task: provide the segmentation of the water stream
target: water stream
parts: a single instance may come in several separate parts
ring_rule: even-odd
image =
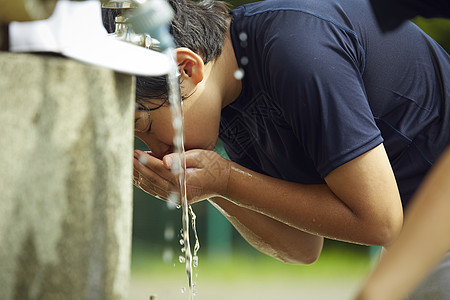
[[[178,71],[173,49],[167,49],[166,54],[173,58],[172,68],[168,75],[169,95],[169,99],[172,115],[172,120],[174,132],[174,151],[177,155],[174,161],[172,172],[178,175],[179,195],[175,194],[177,198],[175,201],[180,204],[182,211],[182,226],[181,233],[182,239],[180,242],[184,256],[180,256],[180,262],[185,262],[186,266],[186,270],[189,292],[189,299],[192,300],[196,293],[195,288],[195,284],[193,280],[193,266],[197,268],[198,262],[198,258],[197,253],[200,246],[196,230],[196,216],[191,206],[187,202],[186,177],[186,163],[184,147],[183,124],[183,116],[181,96],[179,88]],[[192,227],[195,239],[195,245],[192,253],[189,236],[189,224],[191,218]]]

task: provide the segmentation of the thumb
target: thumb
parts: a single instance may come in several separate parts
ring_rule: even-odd
[[[186,168],[203,168],[204,166],[204,159],[208,158],[207,153],[210,151],[206,150],[198,149],[193,149],[195,150],[190,150],[186,152],[185,151],[186,163]]]
[[[174,153],[166,155],[163,158],[163,163],[164,167],[170,170],[171,170],[173,166],[175,163],[175,158],[176,160],[178,156],[178,154]],[[176,155],[177,157],[175,157]]]
[[[176,169],[180,167],[180,164],[179,164],[183,158],[183,154],[173,153],[169,154],[168,154],[163,157],[163,163],[164,167],[170,170]],[[186,167],[192,167],[194,166],[189,166],[188,162],[190,161],[189,156],[186,151],[184,154],[186,158]]]
[[[202,150],[191,150],[184,153],[186,161],[186,168],[196,168],[201,166],[201,164]],[[175,165],[177,164],[177,160],[183,156],[176,153],[172,153],[164,156],[163,159],[164,166],[168,169],[171,169],[178,166]]]

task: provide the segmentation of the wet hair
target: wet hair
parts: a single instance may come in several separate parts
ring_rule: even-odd
[[[167,0],[174,10],[175,15],[169,26],[170,33],[172,34],[176,47],[185,47],[190,49],[199,55],[203,60],[205,64],[216,59],[222,52],[222,48],[227,28],[228,21],[230,17],[228,4],[222,1],[208,0],[195,1],[193,0]],[[167,103],[168,97],[168,88],[166,76],[152,77],[146,77],[138,76],[136,86],[136,103],[142,106],[152,100],[162,100]],[[115,10],[103,9],[103,18],[106,29],[110,32],[114,31],[114,17],[120,13]]]

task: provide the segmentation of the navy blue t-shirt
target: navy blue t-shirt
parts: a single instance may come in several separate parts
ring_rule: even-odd
[[[331,171],[375,147],[383,141],[393,168],[404,205],[408,201],[433,163],[450,142],[450,57],[440,46],[409,21],[395,31],[385,34],[380,31],[367,0],[268,0],[242,6],[232,11],[231,37],[239,66],[244,73],[242,93],[234,102],[221,111],[220,138],[230,159],[255,171],[289,181],[307,184],[320,184]]]

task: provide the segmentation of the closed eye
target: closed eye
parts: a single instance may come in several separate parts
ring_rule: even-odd
[[[135,131],[143,133],[149,133],[151,130],[151,126],[152,124],[149,112],[149,110],[145,108],[137,107],[136,109],[135,126]]]

